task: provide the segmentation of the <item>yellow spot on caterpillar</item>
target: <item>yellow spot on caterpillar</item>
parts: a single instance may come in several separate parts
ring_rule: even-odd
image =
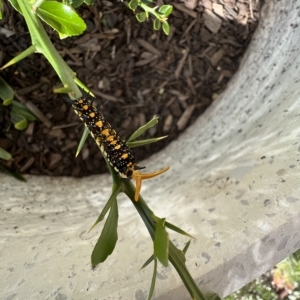
[[[82,107],[84,110],[88,110],[89,108],[89,106],[87,105],[85,105]]]
[[[122,154],[121,158],[125,160],[126,159],[127,159],[129,155],[127,153],[123,153],[125,154]]]
[[[109,142],[110,142],[114,140],[114,136],[112,134],[111,136],[109,136],[105,139]]]
[[[110,129],[106,129],[102,130],[101,134],[105,136],[106,136],[110,135],[109,130]]]
[[[114,145],[117,144],[117,140],[115,140],[111,142],[110,145]]]
[[[129,168],[131,165],[132,167],[132,162],[129,162],[126,166]]]
[[[83,99],[79,99],[78,102],[80,104],[82,104],[84,102]]]
[[[92,112],[88,115],[92,118],[96,117],[95,116],[95,113],[93,112]]]
[[[100,119],[99,121],[95,123],[95,125],[101,128],[102,126],[103,128],[103,123]]]
[[[114,147],[115,150],[119,150],[121,147],[121,145],[118,145]]]

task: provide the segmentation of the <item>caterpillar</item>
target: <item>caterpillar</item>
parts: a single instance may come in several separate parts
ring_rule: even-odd
[[[141,167],[135,162],[135,158],[130,148],[120,137],[112,127],[111,125],[100,112],[100,108],[94,107],[92,101],[84,97],[81,97],[73,100],[68,100],[72,105],[75,112],[84,123],[89,130],[91,134],[103,155],[121,178],[132,179],[136,180],[136,188],[134,197],[135,201],[138,201],[142,183],[142,180],[149,179],[159,175],[167,171],[170,167],[167,167],[159,171],[147,174],[141,174],[140,170],[146,167]]]

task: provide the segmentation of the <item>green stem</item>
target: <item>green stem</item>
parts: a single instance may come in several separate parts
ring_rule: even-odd
[[[28,0],[16,0],[21,10],[26,22],[27,26],[31,36],[32,44],[36,47],[36,51],[43,54],[55,70],[60,79],[65,86],[70,87],[70,90],[74,91],[74,97],[78,97],[82,94],[74,81],[74,73],[65,62],[59,54],[50,40],[33,8]]]
[[[198,300],[208,300],[199,289],[182,260],[178,255],[178,251],[179,251],[171,241],[169,241],[169,260],[175,268],[193,299]],[[152,217],[154,214],[143,199],[144,198],[140,197],[138,202],[134,201],[134,195],[135,189],[131,181],[122,180],[124,187],[124,191],[126,195],[130,198],[134,205],[144,222],[148,230],[152,240],[154,240],[155,232],[155,223]]]

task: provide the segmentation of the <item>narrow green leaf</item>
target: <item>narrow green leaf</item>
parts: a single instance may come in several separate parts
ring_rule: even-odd
[[[140,270],[144,268],[150,264],[153,260],[154,259],[154,255],[151,255],[148,260],[144,263]]]
[[[59,2],[53,1],[46,1],[37,9],[37,13],[40,18],[59,33],[61,38],[69,36],[73,36],[81,34],[86,28],[86,24],[84,22],[73,9],[69,6],[65,4]]]
[[[3,5],[2,0],[0,0],[0,21],[2,18],[2,9]]]
[[[16,129],[21,131],[26,129],[28,125],[28,121],[24,118],[24,119],[14,124],[14,126]]]
[[[195,239],[194,237],[189,234],[178,227],[166,221],[165,224],[166,227],[178,233],[189,237]]]
[[[168,22],[166,21],[164,22],[163,22],[162,26],[163,30],[166,35],[169,35],[170,31],[170,26]]]
[[[186,244],[182,251],[184,254],[185,255],[190,245],[191,241],[190,239]]]
[[[22,14],[22,12],[17,1],[15,0],[9,0],[10,3],[14,8],[16,10],[21,14]]]
[[[149,292],[147,299],[147,300],[151,300],[151,298],[152,298],[155,287],[156,280],[157,270],[157,260],[155,257],[154,262],[154,266],[152,278],[151,284]]]
[[[93,225],[89,231],[90,232],[97,224],[103,220],[106,214],[111,207],[114,201],[117,201],[116,197],[120,192],[120,188],[114,185],[112,194],[107,202],[99,216],[96,221]]]
[[[4,106],[8,106],[12,104],[13,103],[13,99],[9,100],[4,100],[3,103]]]
[[[147,16],[146,12],[141,12],[137,14],[136,15],[136,19],[140,22],[145,22],[147,18]]]
[[[12,101],[14,96],[14,92],[13,90],[7,82],[1,77],[0,78],[0,97],[3,101],[3,105],[7,105],[11,104]]]
[[[115,247],[118,237],[117,233],[118,217],[118,210],[117,201],[115,200],[112,205],[107,219],[104,225],[103,229],[97,242],[92,253],[91,260],[92,266],[94,267],[98,264],[105,261],[108,256],[112,253]]]
[[[159,9],[158,11],[159,13],[164,15],[167,16],[171,14],[173,10],[173,9],[172,5],[162,5]]]
[[[95,97],[95,96],[84,83],[83,83],[76,77],[75,76],[74,81],[82,90],[83,90],[89,95],[93,97]]]
[[[90,133],[90,132],[87,127],[84,127],[84,131],[83,133],[77,149],[75,157],[77,157],[81,150],[84,145],[85,142],[87,138]]]
[[[168,252],[169,240],[168,235],[165,229],[165,219],[155,218],[156,222],[155,236],[154,239],[154,257],[158,258],[158,260],[165,266],[169,265],[168,264]]]
[[[137,9],[139,2],[138,0],[132,0],[128,3],[128,7],[132,10],[135,11]]]
[[[20,120],[24,118],[29,121],[32,122],[32,121],[36,121],[36,118],[27,107],[23,104],[17,101],[13,101],[12,104],[11,117],[12,119],[18,118]],[[18,120],[16,119],[16,123]]]
[[[164,136],[162,137],[154,138],[143,140],[134,141],[130,142],[126,142],[127,145],[131,148],[145,145],[157,142],[169,136]]]
[[[7,63],[1,68],[2,70],[12,65],[17,63],[23,59],[34,53],[36,51],[36,47],[35,45],[31,45],[31,46],[16,56]]]
[[[154,19],[153,24],[153,29],[155,30],[159,30],[161,27],[161,21],[158,19]]]
[[[130,142],[134,140],[143,134],[145,131],[154,126],[158,123],[158,117],[156,116],[154,116],[149,122],[142,126],[138,129],[131,135],[127,141],[128,142]]]
[[[4,160],[11,160],[12,157],[11,154],[2,148],[0,146],[0,158]]]
[[[12,171],[9,170],[2,165],[0,163],[0,170],[1,172],[11,176],[17,179],[18,180],[25,182],[26,182],[26,180],[20,173]]]
[[[72,89],[70,87],[66,86],[67,87],[54,88],[53,91],[55,93],[71,93],[72,91]]]

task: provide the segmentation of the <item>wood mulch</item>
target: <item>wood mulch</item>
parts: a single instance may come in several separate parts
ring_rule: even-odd
[[[166,146],[199,117],[217,96],[225,89],[228,82],[235,72],[256,28],[262,1],[256,0],[188,0],[181,2],[165,2],[174,6],[174,10],[169,19],[171,30],[170,36],[165,36],[162,31],[153,31],[151,22],[138,23],[133,14],[122,2],[115,3],[106,0],[94,6],[80,8],[79,12],[86,22],[88,29],[82,36],[59,40],[57,34],[48,28],[47,32],[63,58],[74,71],[79,79],[86,84],[98,98],[97,103],[101,105],[103,113],[124,139],[156,114],[160,119],[159,124],[147,132],[146,138],[158,136],[169,135],[167,139],[144,147],[136,148],[135,153],[138,161],[147,157]],[[107,172],[107,167],[93,139],[89,137],[80,155],[75,159],[75,152],[83,131],[83,125],[62,96],[53,93],[53,88],[61,86],[58,78],[46,60],[40,54],[35,54],[0,72],[0,76],[4,78],[16,92],[16,99],[41,114],[39,122],[31,123],[25,132],[20,132],[9,126],[9,108],[5,108],[4,113],[0,115],[0,146],[12,154],[13,160],[8,162],[0,161],[8,168],[29,174],[43,174],[55,176],[82,176]],[[30,46],[30,37],[22,17],[4,2],[3,19],[0,23],[0,65],[3,65],[20,52]]]

